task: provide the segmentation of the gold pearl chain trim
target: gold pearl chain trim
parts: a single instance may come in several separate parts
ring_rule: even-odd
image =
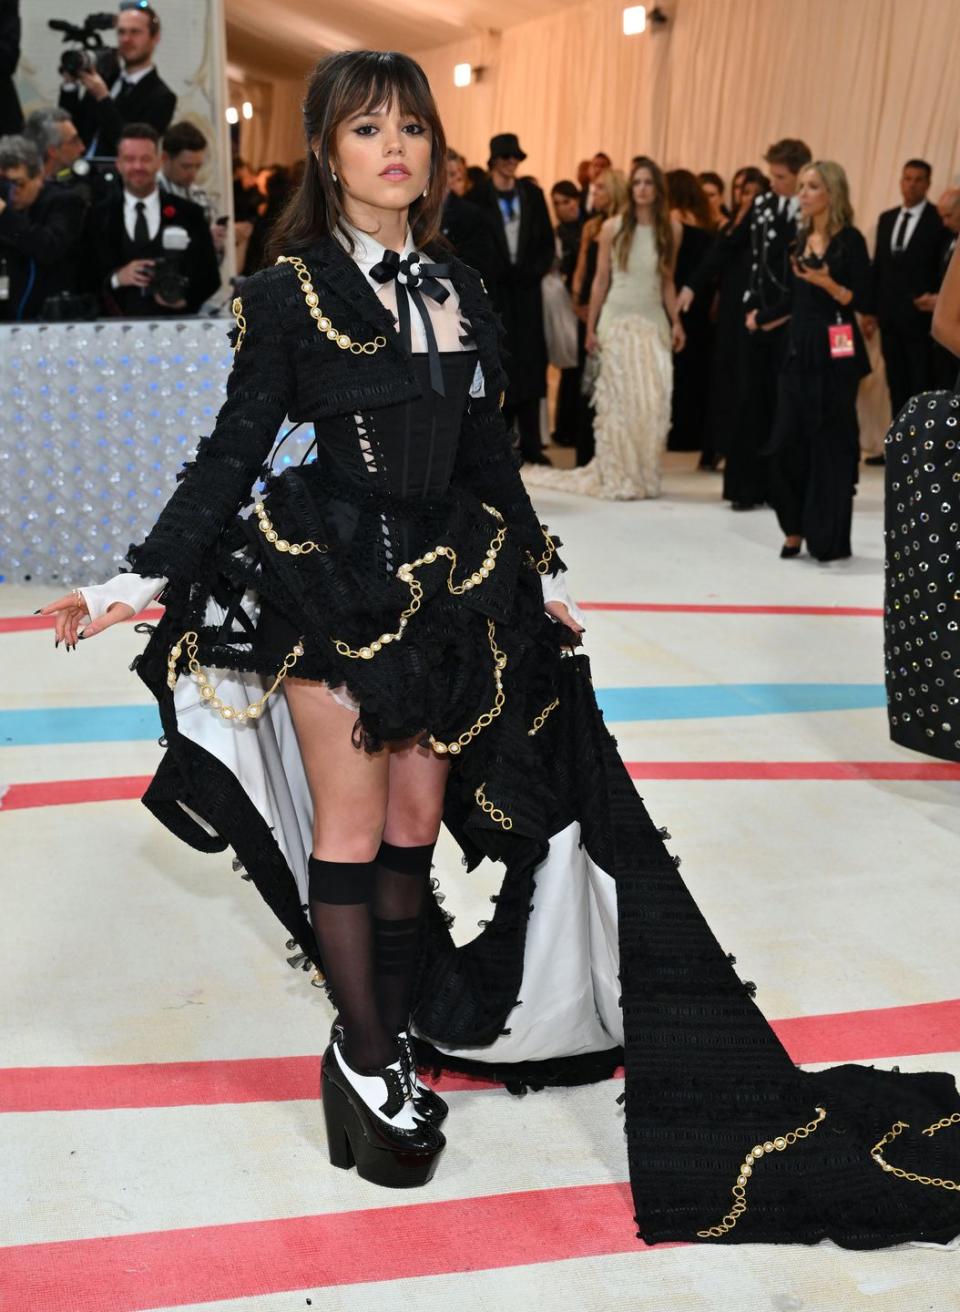
[[[259,501],[254,504],[254,510],[257,516],[259,529],[264,535],[266,541],[270,543],[280,552],[292,555],[306,555],[313,551],[327,553],[327,546],[310,540],[299,543],[292,543],[282,538],[274,527],[265,510],[264,503]]]
[[[546,549],[544,553],[538,561],[534,561],[532,555],[528,552],[528,558],[538,574],[543,575],[547,573],[551,561],[555,553],[556,549],[554,542],[550,534],[541,526],[541,530],[546,544]]]
[[[224,704],[216,694],[197,658],[198,636],[195,631],[187,631],[170,649],[167,662],[168,667],[167,684],[171,690],[175,688],[177,681],[177,664],[186,649],[189,672],[199,687],[201,698],[225,720],[254,720],[259,718],[269,697],[275,693],[304,652],[302,642],[298,642],[286,657],[270,688],[256,701],[243,708],[237,708]]]
[[[871,1157],[882,1169],[898,1178],[923,1185],[941,1188],[960,1192],[960,1182],[944,1178],[928,1176],[906,1171],[887,1162],[883,1156],[883,1148],[898,1137],[904,1129],[909,1128],[909,1124],[898,1120],[871,1150]],[[946,1117],[923,1130],[922,1134],[930,1138],[939,1131],[954,1125],[960,1125],[960,1113],[955,1113],[949,1117]]]
[[[535,736],[543,726],[550,715],[560,704],[559,697],[545,707],[535,719],[532,726],[528,731],[528,736]]]
[[[475,790],[475,799],[480,807],[493,821],[501,826],[507,832],[513,828],[513,820],[487,799],[484,791],[485,781]]]
[[[288,263],[295,269],[311,317],[315,320],[318,331],[336,344],[340,349],[347,350],[356,355],[363,354],[372,355],[387,345],[387,337],[380,335],[376,336],[373,340],[363,343],[355,342],[347,333],[342,333],[333,326],[329,317],[325,316],[319,304],[319,298],[314,288],[308,268],[300,258],[292,256],[279,256],[276,263]]]
[[[774,1152],[781,1152],[801,1139],[805,1139],[815,1132],[828,1114],[824,1108],[817,1107],[817,1117],[806,1125],[764,1143],[755,1145],[745,1158],[739,1169],[737,1180],[732,1189],[733,1202],[730,1210],[717,1225],[696,1232],[700,1239],[718,1238],[730,1232],[747,1209],[746,1190],[757,1161]]]
[[[239,332],[236,344],[234,348],[234,356],[239,351],[245,336],[247,328],[246,321],[243,312],[242,298],[238,296],[233,300],[231,309],[235,316],[237,325]]]
[[[502,684],[502,673],[507,664],[507,655],[496,646],[496,625],[488,617],[487,622],[489,644],[494,660],[494,678],[496,690],[495,700],[489,711],[483,713],[471,727],[459,735],[457,739],[445,743],[438,740],[431,734],[429,740],[430,747],[439,755],[457,755],[476,738],[483,729],[490,726],[495,719],[499,717],[505,704],[505,697]]]
[[[395,576],[410,588],[410,603],[399,617],[396,631],[383,633],[368,645],[355,649],[342,640],[332,639],[340,655],[353,659],[371,660],[386,644],[401,640],[408,621],[420,608],[423,596],[422,584],[414,577],[414,571],[425,565],[430,565],[443,558],[451,560],[446,587],[452,595],[461,595],[482,583],[494,569],[507,532],[499,511],[483,502],[484,508],[501,526],[491,541],[481,566],[458,585],[453,581],[458,558],[454,548],[441,544],[426,552],[415,560],[401,565]]]

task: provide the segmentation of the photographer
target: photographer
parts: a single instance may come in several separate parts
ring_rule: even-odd
[[[121,131],[116,166],[124,188],[91,209],[85,242],[94,288],[99,294],[106,313],[128,317],[158,317],[175,314],[195,314],[221,283],[214,247],[203,210],[192,202],[160,190],[157,182],[161,161],[159,133],[149,124],[130,124]]]
[[[35,144],[41,156],[45,179],[65,181],[72,179],[72,164],[83,154],[83,143],[67,110],[54,107],[36,110],[29,115],[23,130],[23,135]]]
[[[6,298],[0,296],[0,321],[20,321],[43,318],[43,306],[48,297],[75,290],[78,276],[79,239],[85,207],[81,197],[57,184],[45,183],[41,157],[34,143],[21,136],[0,137],[0,264],[5,264],[7,273]]]
[[[176,107],[176,96],[161,79],[153,64],[153,56],[160,39],[160,19],[151,7],[122,8],[116,23],[117,41],[122,70],[109,87],[96,68],[81,68],[74,77],[65,69],[59,105],[70,113],[86,145],[88,155],[115,156],[121,131],[127,123],[148,123],[162,134],[172,121]]]

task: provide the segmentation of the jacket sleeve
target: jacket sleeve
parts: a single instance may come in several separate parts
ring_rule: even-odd
[[[195,460],[187,464],[179,476],[179,484],[144,543],[130,548],[127,558],[134,572],[149,577],[164,577],[174,582],[196,578],[206,554],[230,519],[251,499],[251,488],[271,449],[293,393],[293,371],[282,328],[282,314],[265,293],[261,278],[246,283],[243,296],[234,302],[235,312],[243,325],[237,335],[234,362],[227,381],[226,397],[211,435],[200,440]]]
[[[532,566],[540,565],[540,572],[554,574],[566,568],[557,555],[545,527],[541,525],[520,475],[517,458],[513,449],[497,396],[472,397],[462,423],[459,448],[453,476],[454,481],[500,512],[507,526]]]
[[[77,244],[83,224],[84,208],[80,197],[66,193],[54,203],[50,203],[39,221],[32,221],[30,211],[18,211],[8,206],[0,216],[0,240],[25,256],[31,257],[40,265],[52,264],[64,258]]]
[[[852,293],[850,308],[859,313],[866,314],[874,314],[875,302],[872,273],[868,249],[865,240],[859,230],[851,228],[846,231],[846,284]],[[839,281],[845,282],[842,276]]]

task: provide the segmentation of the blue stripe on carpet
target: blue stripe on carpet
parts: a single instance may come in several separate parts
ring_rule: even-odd
[[[646,721],[730,717],[883,708],[886,703],[882,684],[784,684],[694,685],[606,688],[598,691],[598,699],[608,721]],[[138,741],[159,737],[161,728],[156,708],[151,705],[108,706],[24,709],[0,712],[0,746],[56,745],[61,743]]]

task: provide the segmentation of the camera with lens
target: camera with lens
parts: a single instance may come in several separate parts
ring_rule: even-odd
[[[153,275],[150,286],[151,290],[170,306],[188,298],[189,279],[183,272],[183,256],[190,246],[190,238],[188,232],[178,224],[163,227],[161,240],[163,255],[156,258],[153,267]]]
[[[100,32],[113,29],[116,22],[115,14],[101,12],[88,15],[81,26],[67,20],[52,19],[47,22],[50,29],[61,32],[68,47],[62,52],[59,70],[61,75],[76,80],[81,72],[97,72],[109,84],[115,80],[120,70],[119,58],[116,48],[105,46]]]

